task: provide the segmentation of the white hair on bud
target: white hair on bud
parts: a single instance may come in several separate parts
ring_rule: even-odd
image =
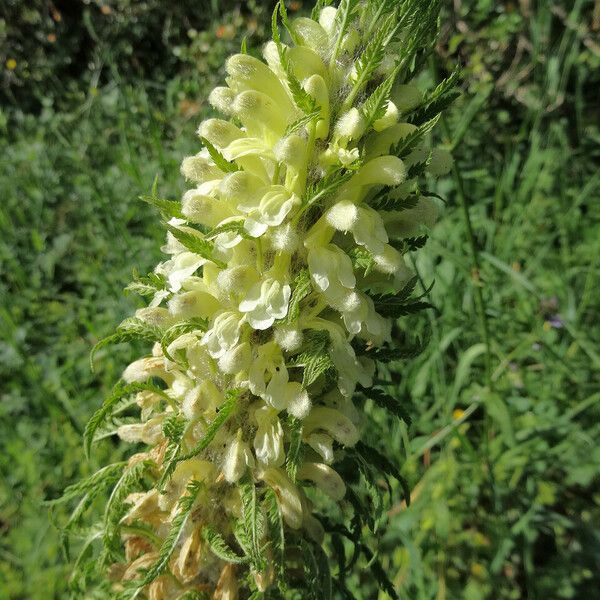
[[[221,370],[226,374],[237,374],[247,369],[251,361],[252,352],[250,345],[246,342],[244,342],[231,349],[218,359],[218,363]]]
[[[321,11],[319,17],[319,23],[328,34],[332,34],[335,23],[337,12],[337,8],[330,6],[325,6]]]
[[[346,232],[352,229],[358,218],[358,209],[356,205],[349,201],[341,201],[330,208],[326,215],[326,219],[329,224],[337,230]]]
[[[222,180],[219,186],[219,190],[224,198],[240,198],[253,193],[265,184],[257,177],[249,173],[242,171],[238,171],[225,176]]]
[[[220,271],[217,275],[216,282],[219,290],[227,296],[229,296],[234,293],[240,293],[252,286],[256,282],[257,276],[256,272],[250,267],[243,265],[239,265]]]
[[[200,125],[197,132],[198,136],[206,139],[218,148],[223,148],[227,146],[235,140],[243,136],[243,132],[233,124],[221,119],[213,118],[203,121]]]
[[[221,177],[222,173],[214,164],[207,150],[202,150],[201,152],[193,156],[186,157],[183,161],[181,167],[181,174],[187,179],[198,183],[202,183],[208,180],[217,179]]]
[[[312,406],[308,393],[304,388],[288,403],[287,409],[288,413],[299,419],[304,419],[309,413]]]
[[[306,142],[297,135],[291,135],[277,142],[274,148],[274,153],[278,162],[284,163],[293,167],[297,167],[301,165],[305,156],[306,146]]]
[[[272,229],[271,240],[271,245],[274,250],[286,252],[291,254],[296,250],[299,244],[299,237],[297,232],[290,222],[286,224]]]
[[[290,326],[276,327],[274,333],[274,339],[281,349],[287,352],[293,352],[297,350],[301,347],[303,340],[303,334],[300,329]]]
[[[362,303],[362,299],[359,293],[355,292],[356,291],[352,291],[347,294],[343,300],[341,305],[344,312],[348,311],[352,311],[358,309]]]
[[[403,267],[405,266],[403,256],[394,248],[390,245],[386,244],[382,253],[373,256],[377,270],[387,274],[394,274]]]
[[[340,117],[335,126],[336,135],[340,138],[351,139],[356,139],[362,136],[366,128],[366,123],[363,115],[358,109],[353,108]]]
[[[221,86],[214,89],[209,96],[209,103],[217,110],[226,114],[231,114],[232,107],[235,97],[235,93],[230,88]]]

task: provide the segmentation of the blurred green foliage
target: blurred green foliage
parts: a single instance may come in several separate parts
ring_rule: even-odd
[[[394,505],[378,541],[379,557],[404,598],[592,598],[600,587],[600,403],[600,342],[598,293],[600,282],[600,96],[600,3],[593,0],[457,0],[448,4],[428,83],[462,63],[464,94],[447,117],[444,142],[453,149],[458,169],[437,187],[448,202],[416,268],[425,287],[435,278],[430,299],[440,310],[405,326],[432,339],[424,354],[387,375],[386,384],[410,401],[414,424],[408,431],[365,405],[389,432],[387,440],[370,440],[390,453],[414,487],[412,506]],[[48,513],[42,503],[122,449],[105,443],[90,464],[83,457],[80,434],[83,425],[134,352],[120,347],[101,355],[97,374],[89,373],[88,350],[140,302],[122,293],[134,267],[145,273],[159,260],[163,233],[151,208],[136,200],[158,173],[161,193],[176,199],[184,187],[177,170],[182,157],[197,148],[194,130],[207,111],[207,93],[223,77],[222,63],[246,35],[250,47],[259,48],[269,22],[270,4],[202,1],[25,2],[6,0],[0,9],[0,342],[0,475],[0,599],[67,598],[69,548],[55,524],[64,524],[66,515],[60,508]],[[374,588],[366,573],[351,580],[357,598],[374,598]],[[465,203],[474,234],[469,239]],[[481,290],[483,312],[478,305],[476,289]]]

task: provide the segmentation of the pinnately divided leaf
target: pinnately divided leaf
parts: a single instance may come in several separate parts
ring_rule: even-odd
[[[212,244],[204,238],[200,232],[192,232],[167,224],[166,226],[168,231],[188,250],[214,263],[222,269],[226,266],[224,262],[215,258],[213,255],[214,248]]]
[[[367,389],[362,387],[358,390],[365,396],[371,399],[374,403],[397,417],[409,425],[411,424],[412,420],[407,410],[403,407],[398,399],[377,388],[371,388]]]
[[[272,18],[272,30],[273,40],[276,44],[280,62],[285,73],[289,90],[292,97],[298,108],[307,115],[312,115],[316,109],[316,103],[313,97],[305,91],[300,82],[294,74],[287,53],[287,49],[283,44],[279,33],[278,20],[280,14],[286,24],[287,20],[287,15],[283,1],[281,0],[276,6]]]
[[[120,477],[124,467],[128,463],[121,461],[102,468],[88,478],[67,487],[59,498],[45,502],[45,504],[51,506],[67,502],[79,496],[92,492],[99,493],[105,488],[115,483]]]
[[[177,510],[177,515],[173,521],[169,532],[159,551],[159,559],[149,568],[140,584],[140,588],[149,584],[162,574],[167,567],[170,559],[177,545],[203,486],[201,482],[192,480],[187,486],[185,495],[179,500]]]
[[[385,115],[390,98],[391,92],[396,76],[395,70],[388,78],[378,86],[367,99],[361,108],[367,127],[371,127],[374,122],[380,119]]]
[[[226,160],[225,158],[219,151],[210,141],[203,137],[200,138],[208,152],[211,158],[215,164],[219,169],[225,173],[229,173],[238,171],[239,169],[235,163]]]
[[[259,572],[263,569],[264,559],[261,550],[265,524],[263,515],[258,502],[256,486],[250,477],[246,477],[239,482],[242,511],[242,524],[246,535],[246,539],[250,542],[250,554],[253,565]]]
[[[128,291],[134,292],[142,296],[154,296],[157,292],[167,290],[167,280],[162,274],[154,273],[150,273],[144,276],[140,276],[134,270],[134,281],[129,284],[125,289]]]
[[[296,474],[302,458],[302,421],[290,415],[288,418],[288,424],[290,432],[290,444],[286,459],[286,469],[291,481],[296,482]]]
[[[391,148],[390,153],[400,158],[404,158],[410,154],[421,142],[427,134],[431,132],[439,120],[440,116],[436,115],[431,119],[421,125],[415,130],[407,135]]]
[[[247,562],[247,558],[236,554],[230,547],[225,540],[222,535],[209,526],[205,526],[202,531],[202,536],[203,538],[209,546],[212,553],[222,560],[235,564],[242,564]]]
[[[226,422],[236,409],[241,391],[239,390],[231,390],[227,392],[225,402],[219,407],[217,415],[207,428],[200,442],[189,452],[185,454],[181,454],[181,446],[180,442],[175,442],[169,457],[165,462],[165,467],[159,485],[162,488],[179,462],[191,459],[207,448],[212,441],[223,424]]]
[[[298,274],[295,279],[286,319],[286,323],[292,323],[296,321],[300,313],[300,304],[304,298],[310,294],[312,288],[310,275],[307,269],[303,269]]]
[[[369,205],[376,210],[381,211],[396,211],[409,210],[415,208],[418,204],[420,196],[418,193],[412,193],[404,197],[394,198],[392,194],[387,189],[382,191],[369,201]]]
[[[274,558],[275,568],[280,577],[283,577],[285,569],[285,532],[284,523],[277,497],[273,489],[268,488],[265,494],[265,501],[267,525],[269,530],[269,535]]]
[[[417,279],[413,277],[398,294],[384,294],[372,296],[376,311],[384,317],[397,318],[418,312],[425,309],[434,308],[430,303],[421,301],[419,298],[411,300],[410,297],[416,285]],[[429,293],[428,289],[423,295]]]
[[[114,388],[110,396],[106,398],[101,408],[97,410],[88,422],[85,428],[83,436],[85,453],[89,458],[92,443],[96,432],[108,417],[112,415],[122,399],[123,399],[139,392],[146,391],[154,393],[166,398],[166,394],[157,386],[148,382],[136,382],[128,383],[120,382]]]
[[[330,342],[329,334],[325,331],[310,330],[305,336],[304,350],[297,356],[291,360],[290,365],[304,367],[302,384],[305,388],[309,386],[317,380],[322,375],[336,370],[329,352]]]
[[[400,473],[398,469],[390,462],[388,458],[383,455],[377,450],[361,441],[354,447],[359,456],[378,471],[386,474],[396,479],[401,485],[407,506],[410,506],[410,489],[405,479]]]
[[[156,466],[154,462],[150,460],[144,460],[134,464],[126,469],[114,487],[107,503],[104,514],[103,533],[105,561],[116,559],[120,552],[120,523],[122,518],[127,511],[129,505],[126,501],[128,496],[139,488],[142,479],[145,473]]]
[[[93,348],[90,354],[90,365],[93,372],[94,367],[93,364],[94,358],[98,350],[112,344],[117,344],[137,340],[142,340],[148,342],[154,342],[158,340],[162,337],[162,332],[159,328],[136,317],[131,317],[124,320],[117,328],[115,333],[99,341]]]
[[[458,82],[460,78],[460,69],[456,68],[450,76],[442,81],[431,93],[426,96],[421,104],[414,110],[410,116],[410,121],[416,125],[422,125],[441,113],[447,108],[460,96],[460,92],[456,88]]]
[[[168,346],[173,342],[183,335],[196,331],[205,332],[208,326],[206,319],[200,317],[196,317],[180,323],[175,324],[165,331],[160,341],[164,356],[173,362],[176,362],[174,358],[168,353]]]

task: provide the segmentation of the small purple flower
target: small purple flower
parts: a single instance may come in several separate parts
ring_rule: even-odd
[[[556,329],[561,329],[564,327],[564,323],[560,315],[556,314],[557,315],[554,315],[548,320],[551,326]]]

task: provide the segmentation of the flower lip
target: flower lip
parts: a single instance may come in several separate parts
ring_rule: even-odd
[[[291,287],[273,278],[268,278],[261,282],[257,282],[249,291],[245,299],[240,302],[239,309],[241,312],[246,313],[248,322],[253,329],[262,330],[267,329],[273,325],[276,319],[282,319],[287,315],[289,302],[291,294]]]

